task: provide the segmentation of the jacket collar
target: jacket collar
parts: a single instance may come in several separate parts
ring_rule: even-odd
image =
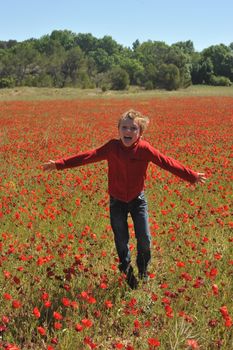
[[[128,147],[124,145],[121,139],[119,139],[120,145],[122,149],[127,150],[131,150],[135,148],[138,144],[140,141],[141,137],[139,137],[132,145]]]

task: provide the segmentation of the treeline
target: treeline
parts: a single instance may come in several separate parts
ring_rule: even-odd
[[[149,89],[160,88],[170,90],[175,90],[179,88],[185,88],[193,84],[201,84],[231,86],[233,79],[233,42],[228,46],[221,44],[208,47],[201,52],[196,52],[192,41],[177,42],[169,46],[164,42],[151,40],[141,43],[137,40],[132,44],[132,48],[124,47],[108,36],[98,39],[91,34],[76,34],[68,30],[55,30],[49,35],[45,35],[38,39],[31,39],[20,42],[14,40],[0,41],[0,88],[7,88],[19,86],[52,87],[69,87],[92,88],[99,87],[104,91],[109,89],[120,90],[126,89],[130,85],[135,85]]]

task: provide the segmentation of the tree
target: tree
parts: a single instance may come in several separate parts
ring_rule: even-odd
[[[97,49],[98,45],[98,39],[93,36],[93,35],[89,33],[85,34],[80,33],[76,36],[75,41],[75,45],[78,45],[85,54],[87,54],[92,51],[93,52]]]
[[[192,67],[191,64],[186,64],[181,68],[179,69],[180,75],[180,87],[185,88],[186,88],[191,85],[192,85],[192,81],[191,72]]]
[[[133,51],[136,51],[137,49],[140,45],[140,42],[137,38],[133,43],[132,45]]]
[[[9,60],[9,50],[4,49],[0,49],[0,78],[9,76],[9,70],[8,66]]]
[[[179,49],[181,51],[186,54],[191,55],[195,52],[193,42],[190,40],[186,41],[180,41],[175,43],[171,45],[171,47],[175,47]]]
[[[152,42],[154,41],[148,41],[143,43],[135,49],[133,57],[140,62],[143,68],[143,73],[140,78],[142,84],[145,85],[147,81],[151,81],[150,86],[157,86],[158,76],[159,67],[164,63],[164,60],[169,50],[169,46],[162,42],[158,41]]]
[[[149,40],[149,41],[143,43],[139,46],[137,48],[135,52],[136,54],[136,58],[138,58],[144,66],[144,67],[149,64],[152,64],[157,66],[158,67],[164,61],[164,57],[165,57],[169,49],[169,46],[163,42],[159,41],[153,41]]]
[[[16,45],[17,43],[17,41],[15,40],[10,40],[8,41],[0,41],[0,49],[7,49],[12,47]]]
[[[71,49],[74,45],[76,37],[76,34],[71,31],[67,30],[55,30],[51,32],[50,39],[55,41],[59,42],[62,47],[66,50],[67,50]]]
[[[50,35],[45,35],[38,39],[31,38],[20,43],[14,40],[0,41],[0,72],[1,86],[25,85],[40,86],[52,86],[61,87],[65,86],[92,87],[96,86],[117,89],[121,87],[125,89],[130,84],[143,86],[148,89],[157,88],[175,89],[188,86],[192,83],[197,84],[220,84],[229,85],[229,81],[233,82],[233,42],[228,46],[222,44],[211,46],[200,53],[195,52],[192,40],[176,42],[170,46],[164,42],[150,40],[140,43],[138,39],[133,42],[132,48],[120,46],[111,36],[106,35],[99,40],[90,33],[82,33],[76,34],[68,30],[53,30]]]
[[[152,63],[148,63],[150,64],[145,65],[144,70],[144,74],[141,78],[143,85],[145,85],[149,80],[151,88],[152,87],[158,87],[158,81],[159,67]]]
[[[100,48],[99,48],[94,51],[92,51],[89,53],[89,57],[93,58],[96,64],[97,70],[98,73],[102,72],[106,72],[111,69],[114,63],[114,61],[113,57],[108,54],[104,49]]]
[[[77,84],[77,80],[79,72],[79,71],[83,70],[83,69],[85,65],[85,60],[84,55],[81,49],[77,46],[67,51],[65,60],[64,61],[61,69],[64,76],[64,84],[66,85],[68,81],[72,86],[78,85]]]
[[[214,75],[218,76],[225,76],[231,79],[233,78],[233,74],[232,72],[233,68],[233,64],[232,53],[231,48],[223,44],[219,44],[221,45],[213,45],[208,48],[204,49],[201,54],[202,54],[203,61],[209,59],[211,62],[213,66],[213,71]]]
[[[123,57],[119,62],[119,65],[128,73],[130,81],[130,84],[136,84],[140,85],[141,83],[140,78],[141,77],[144,71],[143,65],[139,62],[136,59],[127,57]]]
[[[9,75],[16,81],[16,85],[25,85],[29,80],[33,79],[33,76],[39,74],[41,67],[41,57],[38,51],[34,47],[33,42],[22,42],[17,45],[12,47],[9,52],[8,56],[7,69]]]
[[[182,51],[181,49],[176,46],[173,46],[168,49],[166,54],[163,59],[164,63],[169,64],[173,64],[177,66],[179,68],[183,68],[185,65],[190,63],[190,56]]]
[[[65,81],[65,79],[64,75],[62,71],[62,67],[65,61],[66,57],[66,53],[63,47],[57,42],[55,42],[56,44],[53,48],[53,53],[44,59],[44,64],[46,69],[46,73],[49,74],[52,80],[53,86],[58,87],[64,87]]]
[[[228,53],[224,59],[222,65],[222,72],[224,75],[224,76],[228,78],[233,82],[233,51],[232,53]]]
[[[192,83],[195,84],[202,84],[203,82],[203,75],[202,77],[200,73],[201,69],[201,54],[197,52],[195,52],[191,57],[191,75]]]
[[[201,59],[200,74],[202,77],[204,83],[209,84],[210,84],[210,79],[214,72],[213,64],[210,58],[208,58],[205,60]]]
[[[204,59],[204,58],[201,53],[196,53],[192,55],[191,75],[193,85],[194,84],[210,84],[210,78],[214,73],[213,68],[213,64],[210,58]]]
[[[172,64],[176,66],[179,70],[180,80],[180,86],[178,87],[182,87],[186,88],[191,85],[192,81],[191,80],[191,56],[187,53],[183,47],[181,41],[180,44],[172,45],[169,49],[164,59],[164,63],[168,64]]]
[[[164,88],[167,90],[176,90],[179,88],[180,84],[180,74],[179,70],[177,66],[173,64],[163,64],[160,66],[159,77],[160,87]]]
[[[40,38],[41,39],[36,40],[35,45],[35,47],[41,54],[49,56],[51,53],[52,55],[52,50],[50,49],[51,41],[50,37],[49,35],[45,35]]]
[[[123,69],[119,67],[115,67],[110,71],[109,75],[111,84],[111,88],[114,90],[124,90],[128,87],[129,83],[129,76],[127,72]]]
[[[109,55],[113,55],[114,53],[118,53],[119,51],[123,49],[124,48],[120,45],[114,40],[113,40],[111,36],[104,36],[103,38],[98,40],[98,47],[102,49]]]
[[[75,45],[75,41],[76,35],[70,31],[67,30],[61,31],[56,30],[51,33],[51,35],[45,35],[41,37],[42,38],[36,40],[34,44],[36,49],[41,53],[42,53],[48,56],[53,55],[55,51],[56,51],[60,48],[64,49],[66,51],[74,47]]]

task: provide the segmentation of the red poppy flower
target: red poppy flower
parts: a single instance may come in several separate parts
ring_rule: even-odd
[[[38,326],[40,327],[37,327],[37,329],[41,336],[45,336],[46,335],[46,331],[45,328],[42,327],[42,326]]]
[[[148,338],[148,342],[150,349],[153,349],[160,346],[160,341],[156,338]]]
[[[21,308],[22,304],[21,302],[17,300],[13,300],[12,303],[12,307],[15,309]]]
[[[36,306],[33,310],[33,313],[36,318],[40,318],[40,312],[38,308]]]

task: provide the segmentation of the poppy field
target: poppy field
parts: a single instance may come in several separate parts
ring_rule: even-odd
[[[0,145],[1,149],[0,178],[1,199],[0,204],[0,350],[72,350],[101,349],[148,350],[233,349],[233,207],[233,169],[232,165],[233,149],[233,97],[205,97],[122,99],[106,98],[77,100],[9,101],[0,101]],[[180,161],[194,170],[206,173],[206,184],[190,185],[150,163],[148,170],[145,191],[148,202],[152,243],[152,259],[149,269],[149,281],[145,283],[140,282],[138,289],[132,291],[125,282],[125,276],[118,271],[118,261],[109,220],[109,197],[107,191],[107,165],[105,161],[63,171],[43,172],[42,165],[50,159],[54,160],[98,147],[118,135],[117,124],[119,116],[131,107],[151,117],[149,127],[143,137],[162,152]],[[136,244],[132,222],[129,217],[130,243],[133,267],[136,259]]]

